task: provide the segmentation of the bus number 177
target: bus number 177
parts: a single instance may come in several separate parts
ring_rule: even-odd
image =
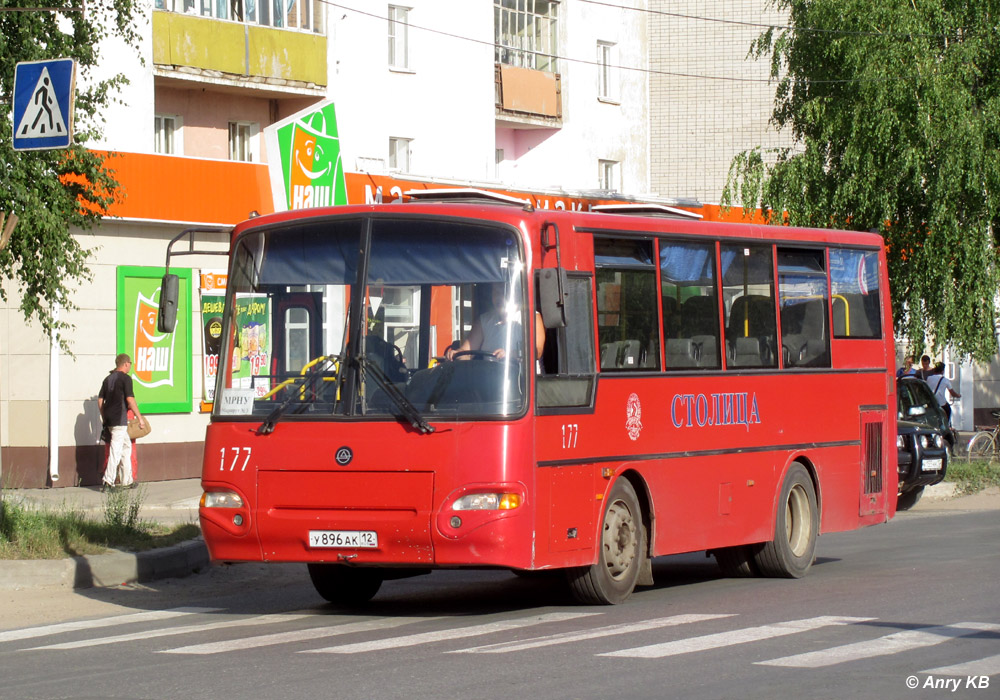
[[[562,449],[571,449],[575,448],[577,444],[579,428],[578,429],[578,424],[564,424],[562,427]]]

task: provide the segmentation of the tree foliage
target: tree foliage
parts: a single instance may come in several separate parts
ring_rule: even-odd
[[[39,3],[27,0],[4,0],[0,13],[0,99],[8,108],[12,107],[15,67],[18,62],[65,58],[76,59],[75,143],[67,150],[13,151],[11,112],[0,120],[0,211],[20,217],[8,245],[0,251],[0,277],[14,281],[21,297],[20,308],[27,320],[36,319],[50,336],[69,325],[52,314],[57,309],[77,309],[70,295],[73,287],[92,278],[87,266],[89,252],[69,233],[72,229],[91,229],[120,195],[106,156],[87,150],[84,145],[102,136],[103,114],[126,79],[120,74],[103,80],[95,76],[103,40],[116,39],[135,49],[139,38],[134,26],[142,11],[134,0],[56,0]],[[22,11],[42,5],[49,8],[66,8],[62,11]],[[7,299],[7,290],[0,286],[0,298]]]
[[[724,204],[740,203],[749,210],[759,206],[772,221],[814,227],[880,231],[887,243],[894,321],[914,352],[951,345],[959,354],[987,361],[997,353],[995,326],[997,318],[1000,172],[1000,0],[916,0],[885,2],[866,0],[772,0],[775,6],[789,15],[789,27],[766,30],[749,50],[754,58],[769,57],[777,89],[771,123],[792,136],[792,147],[767,151],[757,146],[734,158],[722,197]]]

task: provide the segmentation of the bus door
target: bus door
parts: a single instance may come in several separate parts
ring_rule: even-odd
[[[861,494],[859,515],[866,516],[885,513],[887,500],[886,485],[888,481],[886,471],[888,448],[888,436],[885,429],[886,423],[886,410],[862,410],[860,414],[861,426]]]
[[[322,292],[290,292],[282,294],[276,294],[273,298],[273,353],[271,365],[271,373],[275,378],[275,384],[293,375],[298,375],[306,364],[323,353],[322,335],[323,331],[322,300]]]

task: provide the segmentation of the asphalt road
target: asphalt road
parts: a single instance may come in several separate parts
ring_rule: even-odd
[[[922,511],[918,508],[881,527],[821,537],[816,565],[804,580],[722,579],[713,561],[700,553],[655,560],[655,587],[640,589],[627,604],[611,607],[567,605],[561,587],[552,580],[519,578],[503,571],[437,572],[429,576],[386,583],[370,606],[355,614],[324,603],[313,591],[303,566],[217,566],[205,575],[128,588],[4,595],[0,605],[0,698],[334,698],[338,699],[557,698],[997,698],[1000,691],[1000,511]]]

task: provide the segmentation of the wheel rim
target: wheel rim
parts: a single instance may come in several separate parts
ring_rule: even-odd
[[[637,549],[637,539],[635,522],[632,513],[624,502],[616,501],[609,507],[605,521],[603,535],[603,545],[606,565],[612,578],[620,579],[627,573],[636,557]]]
[[[786,535],[789,547],[794,556],[800,557],[807,553],[812,535],[812,521],[810,504],[805,488],[800,484],[795,484],[789,493],[786,503],[786,512],[785,523]]]

